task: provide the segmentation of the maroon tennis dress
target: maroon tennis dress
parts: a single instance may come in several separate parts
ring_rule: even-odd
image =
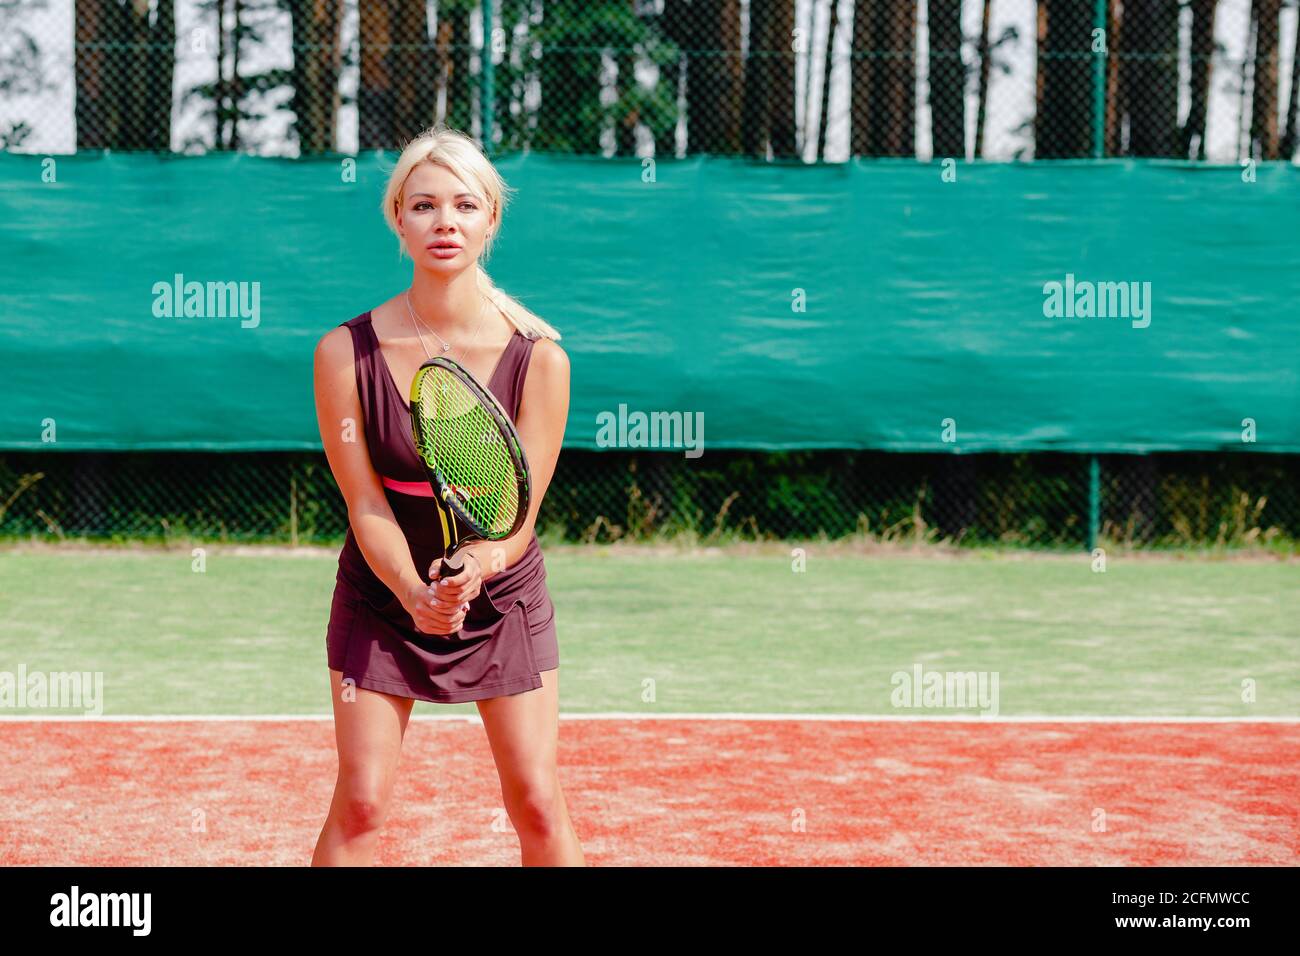
[[[545,583],[546,571],[535,531],[520,560],[484,582],[478,596],[470,602],[462,630],[449,638],[420,632],[398,598],[371,570],[350,527],[341,552],[326,638],[328,667],[353,680],[356,686],[393,695],[441,703],[456,703],[514,694],[542,687],[541,672],[558,667],[558,647],[554,608]],[[346,322],[353,339],[357,388],[363,412],[367,447],[375,472],[394,483],[428,483],[413,442],[408,402],[387,368],[368,311]],[[385,483],[385,496],[406,538],[416,570],[427,583],[430,565],[445,552],[434,499],[397,490]],[[535,342],[516,330],[486,385],[514,421],[517,417],[525,376]]]

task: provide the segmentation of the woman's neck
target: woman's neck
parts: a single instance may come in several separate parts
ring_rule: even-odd
[[[446,339],[464,338],[473,335],[483,317],[484,299],[478,288],[475,268],[470,268],[447,280],[416,270],[409,291],[410,303],[420,321]]]

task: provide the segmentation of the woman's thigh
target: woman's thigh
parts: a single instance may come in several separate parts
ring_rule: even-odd
[[[380,790],[385,794],[391,790],[402,742],[414,700],[345,685],[341,671],[330,670],[336,741],[338,751],[340,780],[352,781],[360,790]]]
[[[485,727],[496,766],[504,789],[510,791],[546,783],[554,774],[557,760],[558,728],[558,668],[541,672],[543,687],[522,693],[478,701],[477,706]]]

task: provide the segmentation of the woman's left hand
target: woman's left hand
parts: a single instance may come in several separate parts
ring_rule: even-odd
[[[458,611],[463,620],[463,613],[468,610],[469,603],[480,593],[482,585],[481,565],[473,552],[466,551],[464,555],[464,566],[459,574],[445,579],[439,579],[441,559],[434,561],[429,570],[433,607]]]

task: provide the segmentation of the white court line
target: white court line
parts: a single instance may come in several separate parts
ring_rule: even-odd
[[[1044,723],[1265,723],[1289,724],[1300,723],[1300,717],[1108,716],[1007,716],[983,717],[976,715],[899,715],[730,713],[675,713],[653,714],[634,712],[602,712],[587,714],[560,714],[561,720],[576,721],[586,720],[745,721],[768,721],[772,722],[817,721],[873,723],[879,722]],[[106,715],[49,714],[45,715],[0,715],[0,722],[152,722],[295,722],[334,721],[331,715]],[[482,722],[478,714],[458,715],[412,714],[412,721],[457,721]]]

